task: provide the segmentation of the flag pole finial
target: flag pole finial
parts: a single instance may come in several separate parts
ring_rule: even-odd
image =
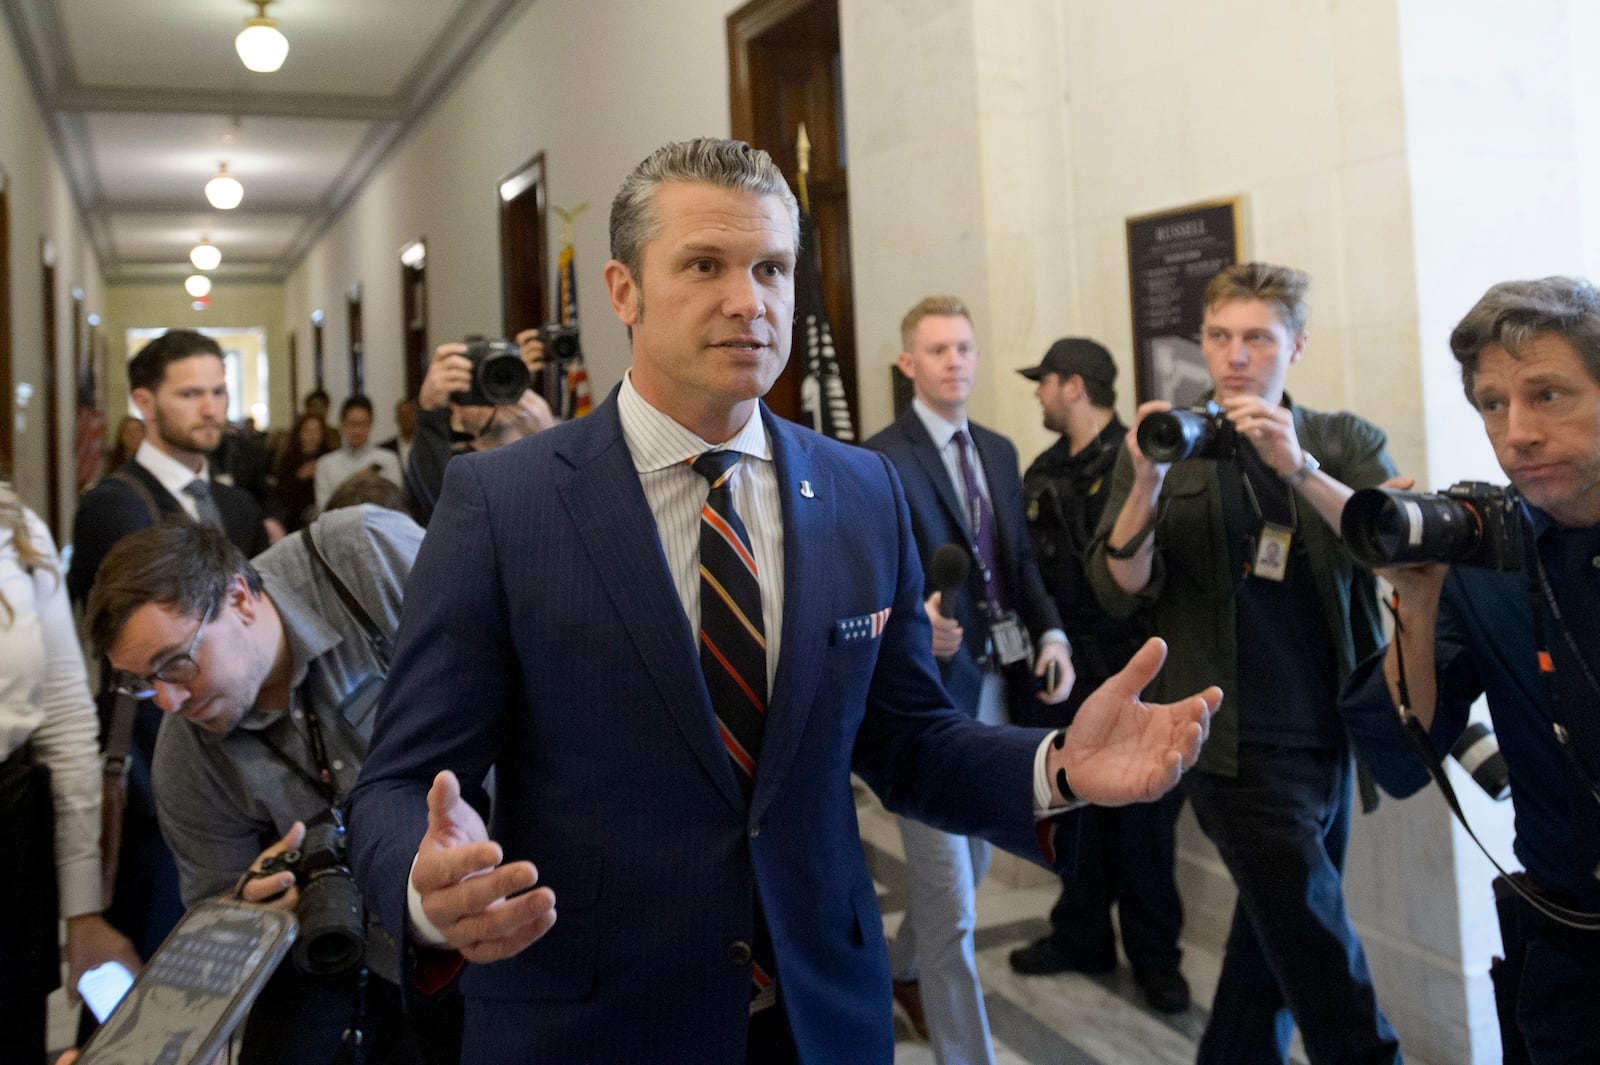
[[[807,135],[805,124],[799,123],[796,145],[798,162],[798,187],[800,204],[803,211],[809,213],[809,202],[807,181],[810,165],[811,143]]]
[[[560,239],[563,245],[572,245],[575,241],[575,218],[589,206],[589,202],[584,202],[569,210],[558,207],[553,208],[563,221],[562,231]]]

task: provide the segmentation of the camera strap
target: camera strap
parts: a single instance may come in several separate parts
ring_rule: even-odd
[[[1551,920],[1568,927],[1584,931],[1600,931],[1600,914],[1569,909],[1530,891],[1524,882],[1525,877],[1512,875],[1500,864],[1476,834],[1466,817],[1443,763],[1427,731],[1411,707],[1402,642],[1398,637],[1403,628],[1398,611],[1398,594],[1386,601],[1394,620],[1396,635],[1393,645],[1396,655],[1399,709],[1403,732],[1408,744],[1422,761],[1459,823],[1511,889],[1533,908]]]
[[[1569,731],[1562,719],[1564,707],[1560,698],[1560,685],[1549,643],[1545,615],[1540,606],[1548,610],[1591,694],[1600,698],[1600,687],[1593,669],[1565,620],[1538,548],[1525,501],[1518,494],[1517,499],[1528,567],[1530,605],[1534,620],[1538,668],[1546,688],[1552,730],[1572,769],[1587,793],[1600,808],[1600,788],[1580,755]]]

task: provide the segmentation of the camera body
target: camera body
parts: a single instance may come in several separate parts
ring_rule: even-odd
[[[538,329],[539,340],[543,343],[545,359],[554,362],[568,362],[582,357],[579,330],[577,326],[554,324],[546,324]]]
[[[303,972],[313,975],[329,975],[347,972],[361,962],[365,952],[366,926],[363,901],[348,864],[348,846],[342,817],[332,808],[307,823],[302,845],[262,861],[259,875],[292,872],[300,895],[296,911],[300,933],[293,946],[294,963]]]
[[[1417,494],[1382,488],[1361,489],[1346,503],[1341,519],[1341,533],[1352,554],[1366,566],[1424,563],[1456,563],[1504,571],[1522,570],[1524,558],[1520,510],[1517,497],[1505,487],[1477,481],[1461,481],[1436,494]]]
[[[451,401],[464,406],[496,406],[517,403],[530,383],[531,377],[517,344],[506,340],[488,340],[480,336],[465,337],[466,356],[472,363],[472,381],[470,390],[451,393]]]
[[[1225,458],[1233,454],[1237,444],[1237,433],[1220,406],[1211,400],[1201,405],[1148,414],[1140,421],[1136,434],[1136,440],[1141,452],[1152,462],[1166,464],[1190,458]]]

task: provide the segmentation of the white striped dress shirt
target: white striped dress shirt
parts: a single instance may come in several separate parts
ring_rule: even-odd
[[[767,685],[771,693],[780,648],[784,581],[782,518],[776,471],[768,435],[757,408],[743,428],[724,445],[712,445],[648,403],[631,384],[631,373],[623,378],[618,398],[621,428],[657,528],[658,535],[694,641],[697,646],[700,621],[699,551],[701,511],[710,491],[709,483],[689,465],[702,452],[733,449],[744,455],[734,470],[731,488],[735,508],[748,533],[757,567],[767,654]]]

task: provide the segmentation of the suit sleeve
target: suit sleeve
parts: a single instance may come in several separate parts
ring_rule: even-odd
[[[426,827],[426,794],[437,771],[454,770],[468,799],[482,811],[486,809],[482,785],[497,753],[507,701],[513,697],[515,661],[487,499],[472,463],[453,462],[448,469],[439,505],[410,575],[395,654],[379,708],[367,761],[351,799],[352,860],[367,896],[384,925],[399,938],[406,932],[406,885],[412,860]]]
[[[117,480],[104,480],[82,498],[74,516],[72,561],[67,576],[68,591],[72,602],[80,605],[86,601],[104,557],[113,545],[129,534],[151,526],[151,520],[146,505],[132,490]]]

